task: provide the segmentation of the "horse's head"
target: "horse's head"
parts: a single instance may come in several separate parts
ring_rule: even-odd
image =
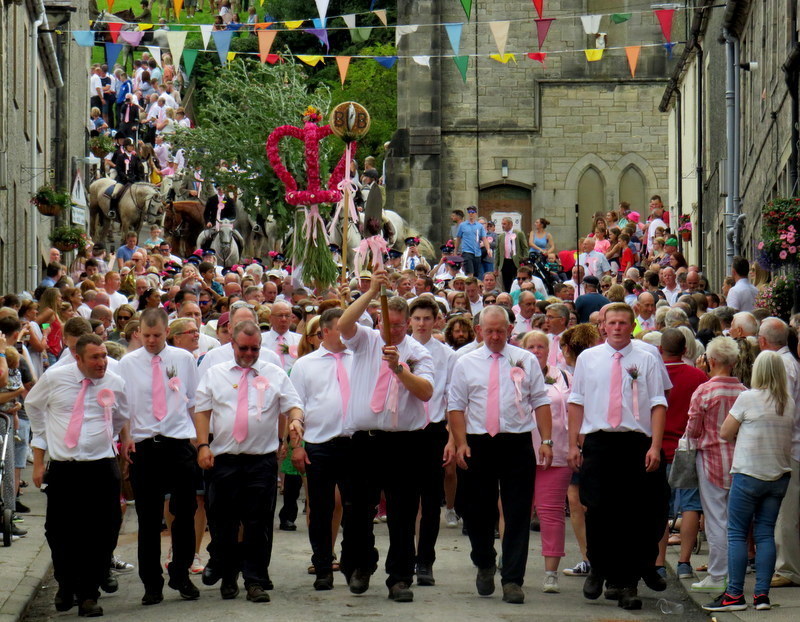
[[[164,205],[161,199],[160,191],[156,186],[151,186],[146,188],[145,203],[145,214],[148,224],[155,223],[164,211]]]

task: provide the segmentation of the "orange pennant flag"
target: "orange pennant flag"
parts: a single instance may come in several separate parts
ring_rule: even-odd
[[[173,6],[175,14],[176,20],[179,20],[180,18],[181,11],[183,6],[183,0],[173,0]]]
[[[262,63],[266,62],[267,58],[268,57],[275,38],[277,33],[275,30],[262,30],[257,31],[259,50],[259,55]]]
[[[112,14],[113,14],[113,8],[115,0],[108,0],[108,12]]]
[[[628,62],[631,74],[631,77],[635,77],[636,69],[641,46],[629,46],[625,48],[625,49]]]
[[[336,59],[338,67],[341,82],[343,88],[346,76],[348,71],[351,57],[347,56],[337,56]]]

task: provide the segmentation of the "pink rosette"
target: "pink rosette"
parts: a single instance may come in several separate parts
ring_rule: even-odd
[[[515,391],[515,402],[520,420],[524,420],[524,412],[522,406],[522,383],[525,378],[526,374],[525,370],[522,368],[517,366],[513,366],[510,372],[510,376],[514,385]]]
[[[267,378],[264,376],[258,375],[253,380],[253,385],[256,390],[256,403],[257,407],[256,420],[261,422],[261,415],[264,403],[265,392],[269,388],[270,384]]]
[[[179,377],[175,376],[169,379],[167,384],[170,389],[175,392],[179,392],[181,387],[181,382]],[[188,402],[188,398],[184,394],[183,399],[186,402]]]
[[[289,345],[287,351],[289,355],[293,358],[297,359],[298,357],[298,346],[296,345]]]
[[[633,415],[635,420],[639,421],[639,400],[637,380],[636,378],[631,377],[632,397],[632,401]]]
[[[391,414],[392,420],[392,428],[397,430],[399,423],[398,418],[399,396],[400,383],[395,374],[392,374],[389,385],[387,406]],[[398,364],[404,368],[404,369],[409,370],[409,365],[405,362],[401,362]]]
[[[104,410],[104,416],[110,441],[116,456],[118,453],[117,447],[113,440],[113,434],[112,413],[111,409],[117,401],[114,393],[111,389],[105,388],[98,391],[97,398],[97,402]]]

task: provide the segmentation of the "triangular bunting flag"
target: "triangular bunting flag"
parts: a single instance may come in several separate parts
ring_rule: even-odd
[[[626,46],[625,50],[631,74],[631,77],[635,77],[636,69],[641,46]]]
[[[232,37],[234,33],[234,31],[213,31],[212,35],[217,51],[221,65],[226,65],[227,61],[227,55],[229,50]]]
[[[228,62],[229,62],[235,59],[237,53],[235,52],[228,52],[226,57]]]
[[[276,54],[269,54],[266,59],[266,63],[273,65],[281,59],[280,55]]]
[[[302,25],[305,20],[295,20],[291,21],[285,21],[284,23],[288,29],[292,30],[298,28]]]
[[[328,51],[330,48],[328,37],[328,31],[324,28],[311,28],[304,31],[317,37],[321,44],[325,46]]]
[[[400,43],[402,37],[406,35],[417,31],[419,25],[400,25],[395,28],[396,47],[399,47]]]
[[[113,66],[118,58],[122,50],[123,45],[118,43],[105,43],[105,49],[106,63],[109,68]]]
[[[329,0],[315,0],[317,9],[321,20],[324,22],[326,18],[329,2]]]
[[[347,56],[337,56],[336,59],[337,64],[340,78],[342,86],[343,87],[349,67],[351,57]]]
[[[202,38],[203,44],[203,48],[208,50],[211,34],[213,29],[213,25],[200,25],[200,30]]]
[[[598,61],[602,59],[604,49],[586,49],[584,50],[587,61],[592,62]]]
[[[120,31],[120,38],[123,42],[128,44],[133,47],[137,47],[140,43],[144,35],[144,33],[140,31]]]
[[[152,29],[154,25],[150,23],[139,23],[138,26],[140,31],[144,31]]]
[[[543,0],[533,0],[533,3],[535,7],[538,14],[538,16],[541,20],[543,13]]]
[[[184,0],[173,0],[173,4],[174,12],[176,19],[179,20],[180,18]]]
[[[510,23],[509,21],[492,21],[489,25],[500,55],[504,55],[507,42]]]
[[[75,41],[79,46],[86,47],[90,47],[94,45],[95,41],[95,32],[91,31],[73,31],[72,34]]]
[[[379,56],[374,58],[379,64],[388,69],[392,68],[397,60],[397,56]]]
[[[356,15],[354,14],[341,15],[348,29],[354,29],[356,26]]]
[[[427,67],[430,67],[430,61],[431,57],[423,55],[415,55],[417,56],[412,56],[412,60],[419,65]]]
[[[514,54],[508,53],[510,54],[494,54],[490,55],[490,58],[503,64],[507,64],[508,62],[513,60],[516,65],[516,59]]]
[[[355,42],[366,42],[369,38],[371,34],[372,27],[359,27],[350,31],[351,39]]]
[[[619,24],[623,23],[627,21],[632,17],[632,13],[617,13],[610,16],[611,21],[615,24]]]
[[[115,1],[116,0],[108,0],[107,4],[108,6],[108,13],[109,13],[113,14],[113,8]]]
[[[267,58],[268,57],[275,38],[277,33],[275,30],[262,30],[257,31],[258,42],[259,46],[259,55],[262,63],[266,62]]]
[[[304,63],[310,66],[315,66],[322,61],[324,65],[323,57],[320,55],[299,55],[296,57]]]
[[[662,9],[656,10],[654,12],[658,20],[664,37],[667,42],[671,41],[671,32],[674,13],[674,9]]]
[[[236,32],[237,31],[244,27],[246,24],[231,22],[231,23],[227,25],[227,30]]]
[[[310,21],[312,21],[313,25],[314,28],[318,29],[322,29],[326,28],[327,24],[327,19],[325,18],[314,18]]]
[[[595,34],[599,32],[602,15],[582,15],[581,19],[585,33],[589,35]]]
[[[527,56],[533,60],[540,62],[543,66],[547,54],[545,53],[539,52],[535,52],[537,53],[528,53]]]
[[[385,9],[378,9],[380,10],[375,10],[374,13],[379,19],[383,24],[385,26],[389,25],[388,24],[387,19],[387,13]]]
[[[444,26],[455,55],[458,56],[460,48],[460,42],[463,25],[462,23],[449,23]]]
[[[107,24],[110,32],[110,36],[113,43],[117,43],[118,38],[123,24],[120,22],[112,22]]]
[[[178,65],[179,63],[184,49],[187,32],[173,32],[171,31],[167,33],[167,39],[172,57],[173,64]]]
[[[540,51],[545,41],[553,21],[555,21],[555,18],[544,18],[542,19],[536,19],[537,35],[539,49]]]
[[[161,48],[158,46],[145,46],[148,51],[155,61],[158,66],[161,67]]]
[[[462,77],[462,79],[466,84],[466,73],[468,68],[469,60],[469,56],[455,56],[453,59]]]
[[[471,10],[472,4],[472,0],[460,0],[461,4],[466,16],[466,17],[469,22]]]
[[[664,47],[667,52],[668,59],[672,60],[673,53],[673,49],[676,44],[675,42],[668,42],[663,44]]]
[[[183,58],[184,66],[186,73],[188,79],[191,76],[192,70],[196,60],[199,50],[195,49],[186,49],[183,53]]]

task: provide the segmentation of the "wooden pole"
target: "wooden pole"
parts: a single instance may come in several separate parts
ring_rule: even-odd
[[[342,269],[341,279],[343,284],[347,284],[347,251],[349,231],[349,214],[350,192],[350,186],[349,182],[351,173],[349,164],[351,160],[351,142],[346,142],[346,160],[347,164],[345,174],[345,178],[347,182],[344,187],[344,208],[342,211],[342,245],[341,249]]]
[[[381,288],[380,300],[381,308],[382,330],[382,335],[385,345],[391,345],[391,329],[389,321],[388,294],[388,289],[383,285]]]

